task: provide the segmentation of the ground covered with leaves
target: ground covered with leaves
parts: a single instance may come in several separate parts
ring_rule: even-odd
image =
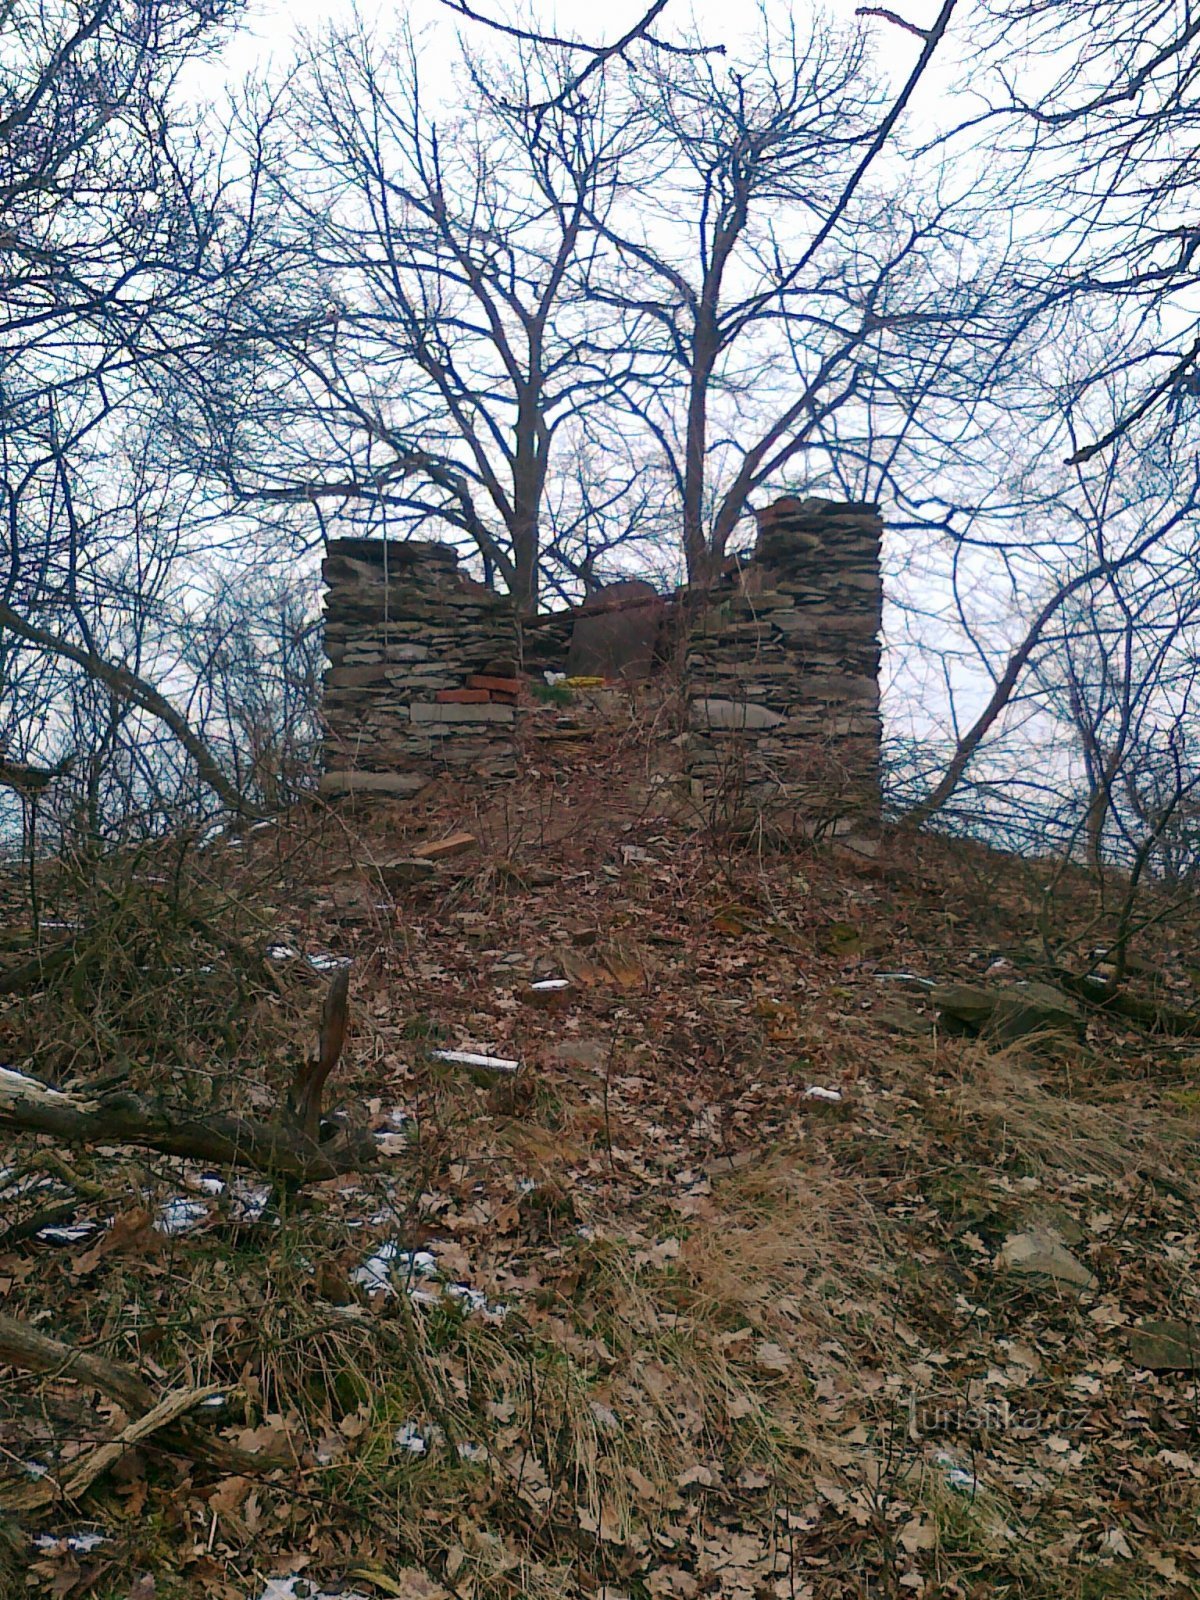
[[[1200,1410],[1189,1348],[1168,1359],[1154,1341],[1197,1325],[1197,1043],[1091,1013],[1083,1037],[1005,1045],[945,1032],[925,980],[1013,981],[1045,960],[1048,936],[1086,946],[1098,914],[1081,882],[958,843],[888,839],[876,860],[724,842],[706,834],[628,740],[600,735],[547,747],[533,772],[497,798],[445,790],[420,805],[303,810],[271,826],[49,875],[42,895],[72,953],[0,1013],[3,1060],[66,1088],[108,1077],[219,1107],[276,1107],[314,1031],[331,964],[350,959],[353,1029],[332,1099],[380,1136],[375,1168],[296,1190],[123,1148],[82,1150],[6,1135],[0,1237],[0,1311],[132,1370],[246,1457],[230,1474],[150,1435],[121,1447],[70,1504],[60,1486],[131,1418],[78,1375],[0,1370],[0,1591],[37,1594],[283,1600],[317,1594],[501,1600],[595,1597],[1184,1596],[1200,1588]],[[1144,930],[1144,983],[1191,1003],[1189,918],[1177,907]],[[386,864],[458,831],[474,840],[407,886]],[[1011,1242],[1033,1235],[1062,1249],[1079,1274],[1017,1270]],[[439,1049],[519,1061],[516,1073],[446,1062]]]

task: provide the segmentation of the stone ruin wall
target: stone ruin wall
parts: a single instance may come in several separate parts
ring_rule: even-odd
[[[420,791],[440,769],[487,780],[515,777],[516,670],[513,613],[509,601],[460,572],[456,550],[443,544],[347,538],[331,542],[322,570],[326,587],[325,649],[329,662],[323,704],[325,728],[323,793],[375,791],[408,797]]]
[[[689,634],[686,664],[688,695],[688,771],[702,786],[707,808],[715,820],[737,825],[756,815],[772,817],[776,827],[803,832],[854,833],[878,819],[880,795],[879,637],[882,625],[881,523],[876,505],[784,498],[757,514],[758,538],[752,560],[730,564],[719,585],[708,592]]]
[[[441,773],[489,782],[516,776],[527,718],[540,714],[525,686],[546,669],[566,670],[593,652],[630,651],[613,672],[640,677],[683,664],[683,764],[692,797],[712,820],[738,827],[761,816],[789,831],[859,833],[878,818],[880,736],[878,676],[882,597],[880,554],[882,527],[875,505],[788,498],[758,513],[758,541],[752,557],[729,561],[716,583],[702,592],[683,590],[669,602],[625,584],[578,608],[516,623],[510,601],[467,576],[447,544],[346,539],[331,542],[323,571],[327,591],[324,794],[373,791],[411,797]]]

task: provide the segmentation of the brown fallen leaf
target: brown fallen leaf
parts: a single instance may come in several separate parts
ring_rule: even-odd
[[[107,1257],[118,1254],[150,1258],[161,1254],[166,1243],[166,1237],[153,1228],[153,1215],[147,1208],[137,1207],[119,1214],[91,1248],[75,1258],[74,1267],[77,1272],[90,1273]]]

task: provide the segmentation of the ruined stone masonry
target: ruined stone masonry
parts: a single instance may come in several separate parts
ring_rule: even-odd
[[[743,565],[732,563],[719,586],[708,591],[690,632],[686,666],[689,701],[688,769],[701,785],[709,808],[732,824],[765,814],[777,825],[806,832],[855,833],[877,819],[880,802],[879,635],[882,623],[881,524],[876,505],[784,498],[757,514],[758,538],[753,557]]]
[[[609,656],[629,638],[628,677],[660,671],[664,687],[673,687],[669,664],[684,658],[683,762],[693,797],[715,821],[740,826],[757,816],[791,832],[858,833],[878,817],[880,729],[878,678],[882,596],[880,565],[881,523],[875,505],[788,498],[758,513],[758,542],[751,558],[729,561],[715,585],[661,602],[625,584],[581,607],[518,624],[508,600],[468,577],[448,544],[345,539],[331,542],[323,570],[326,586],[325,794],[366,791],[412,796],[440,772],[491,781],[516,775],[522,723],[538,709],[522,691],[520,668],[539,677],[546,668],[565,670],[598,642]],[[657,654],[649,648],[648,617],[661,634]],[[630,611],[624,630],[616,612]]]
[[[325,649],[330,663],[323,706],[326,729],[323,793],[371,791],[407,796],[419,792],[440,769],[489,779],[509,778],[517,772],[513,736],[516,694],[513,616],[509,601],[461,573],[454,548],[436,543],[401,543],[349,538],[332,542],[322,570],[326,586]],[[493,680],[485,687],[472,685],[475,678]]]

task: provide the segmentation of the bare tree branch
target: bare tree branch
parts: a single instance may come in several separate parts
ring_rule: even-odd
[[[166,725],[195,762],[200,776],[226,804],[242,816],[259,817],[263,814],[243,796],[229,780],[206,744],[195,733],[186,720],[154,687],[132,672],[27,621],[8,604],[0,602],[0,628],[78,665],[122,699],[156,717]]]

